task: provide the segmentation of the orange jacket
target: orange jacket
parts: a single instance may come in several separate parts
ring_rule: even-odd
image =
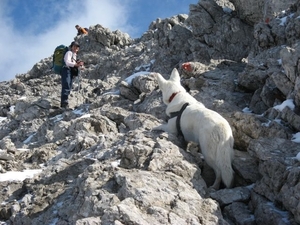
[[[77,35],[85,34],[89,34],[88,33],[84,28],[80,27],[79,26]]]

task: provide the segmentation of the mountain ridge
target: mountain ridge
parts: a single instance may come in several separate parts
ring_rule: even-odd
[[[41,173],[22,181],[5,181],[0,183],[2,190],[0,220],[7,224],[130,224],[300,224],[300,218],[298,189],[299,185],[299,143],[294,140],[300,129],[300,81],[298,69],[299,42],[297,38],[299,8],[299,0],[283,13],[260,23],[264,15],[259,12],[245,20],[248,12],[242,10],[242,2],[231,1],[238,10],[229,11],[222,8],[219,1],[203,0],[191,6],[189,15],[178,15],[152,22],[141,38],[135,39],[120,31],[111,31],[99,24],[91,27],[88,35],[74,37],[81,45],[79,57],[85,62],[86,67],[75,82],[70,98],[70,104],[75,110],[60,110],[60,76],[51,72],[52,57],[42,59],[27,73],[19,75],[11,81],[1,82],[0,116],[6,118],[1,121],[0,136],[0,172],[42,169]],[[191,142],[186,148],[183,140],[173,135],[151,129],[166,120],[165,109],[156,81],[150,72],[158,72],[167,78],[174,67],[181,73],[182,83],[189,93],[208,108],[216,111],[226,118],[232,128],[235,141],[235,158],[233,164],[235,179],[233,188],[210,192],[207,188],[213,181],[213,173],[203,160],[200,149]],[[286,100],[292,100],[293,108],[287,106],[279,110],[273,107],[283,105]],[[190,62],[192,70],[187,72],[180,65]]]

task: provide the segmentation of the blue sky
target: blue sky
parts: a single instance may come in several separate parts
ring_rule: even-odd
[[[189,5],[198,3],[198,0],[111,0],[12,0],[1,0],[0,15],[0,26],[2,31],[0,35],[0,47],[2,51],[0,55],[0,81],[7,81],[12,79],[18,74],[22,74],[28,72],[34,64],[47,57],[51,56],[55,47],[61,44],[69,44],[74,38],[77,32],[74,26],[78,24],[84,27],[87,27],[99,24],[113,31],[117,29],[128,34],[133,38],[140,37],[144,32],[148,30],[150,23],[158,18],[167,18],[182,13],[189,14]]]

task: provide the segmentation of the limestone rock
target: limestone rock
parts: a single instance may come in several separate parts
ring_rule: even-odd
[[[294,1],[268,1],[202,0],[190,6],[189,16],[181,14],[164,19],[157,19],[151,23],[148,30],[139,38],[133,39],[127,34],[120,31],[111,31],[99,24],[90,27],[89,35],[74,37],[81,45],[79,56],[85,63],[85,67],[75,80],[70,97],[70,105],[73,109],[60,109],[60,77],[51,71],[51,56],[36,63],[28,73],[20,74],[13,80],[0,83],[0,178],[1,196],[0,223],[37,225],[44,224],[187,224],[290,224],[295,225],[300,223],[299,205],[300,181],[299,161],[296,157],[299,152],[300,112],[299,43],[299,24],[300,4]],[[233,187],[216,191],[207,188],[214,179],[214,172],[204,161],[200,148],[194,143],[185,143],[184,138],[152,129],[168,119],[158,84],[150,72],[159,72],[167,79],[174,67],[180,71],[182,84],[192,96],[209,108],[218,112],[228,121],[233,131],[235,154],[233,165],[235,176]],[[31,171],[32,176],[19,180],[1,180],[7,172],[27,173]],[[288,3],[295,3],[288,9]]]

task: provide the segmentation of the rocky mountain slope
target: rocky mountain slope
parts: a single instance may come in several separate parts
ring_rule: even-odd
[[[88,35],[74,37],[81,45],[79,57],[85,62],[85,68],[74,83],[70,105],[74,110],[60,110],[60,77],[51,71],[52,56],[39,62],[27,73],[21,74],[12,80],[0,83],[0,124],[0,173],[1,200],[0,218],[1,224],[13,225],[68,224],[138,225],[169,224],[300,224],[300,80],[299,69],[300,41],[300,1],[288,1],[284,4],[269,0],[261,1],[236,0],[226,1],[202,0],[191,6],[189,15],[177,15],[170,18],[153,21],[143,36],[135,40],[121,31],[112,31],[100,25],[91,26]],[[216,191],[208,189],[214,180],[213,171],[206,164],[197,145],[190,143],[186,146],[180,137],[151,129],[167,119],[158,86],[151,72],[158,72],[168,78],[173,68],[178,68],[182,78],[182,83],[192,96],[225,117],[231,125],[235,141],[235,156],[233,164],[235,175],[234,186],[230,189],[222,188]],[[18,180],[14,172],[19,171],[29,172],[29,178]],[[191,67],[189,71],[182,68],[182,64],[189,62]]]

